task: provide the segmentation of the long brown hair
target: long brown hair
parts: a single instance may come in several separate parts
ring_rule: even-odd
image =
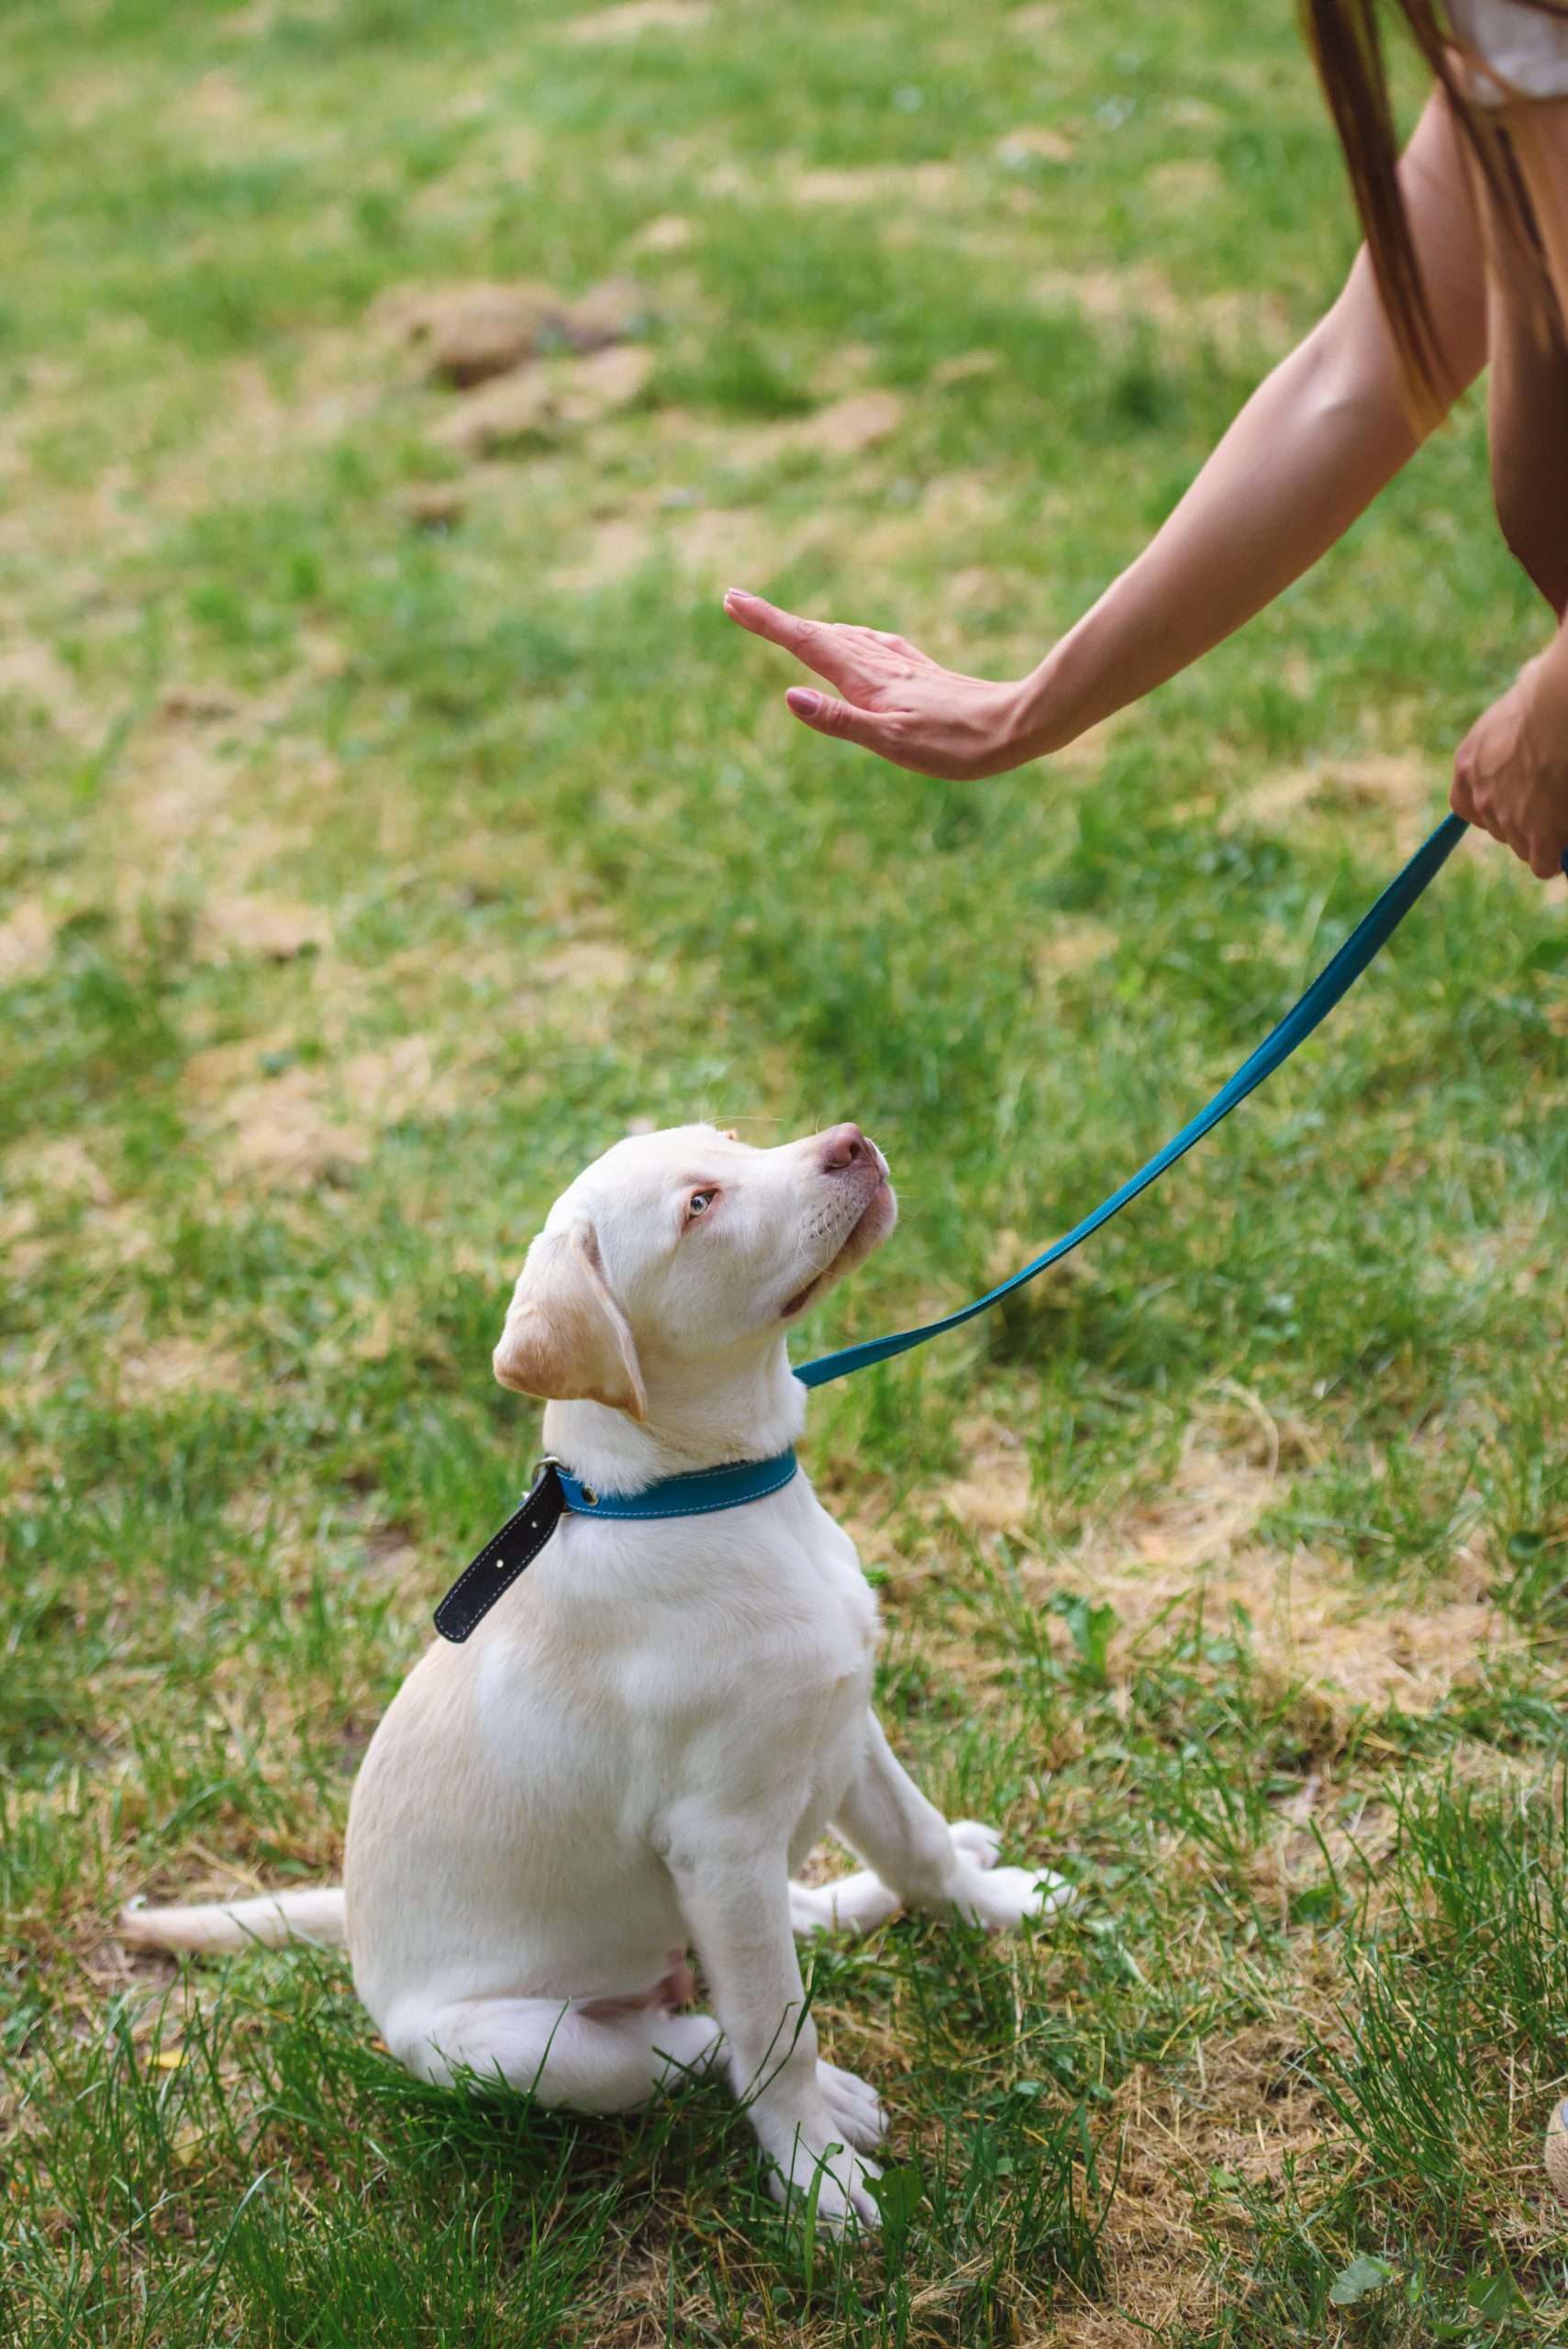
[[[1404,367],[1413,406],[1425,422],[1435,421],[1451,404],[1455,388],[1448,380],[1396,173],[1398,143],[1383,50],[1378,0],[1299,0],[1305,29],[1344,157],[1385,316]],[[1558,310],[1526,185],[1508,133],[1493,108],[1478,105],[1464,88],[1448,28],[1433,0],[1392,0],[1444,91],[1492,204],[1487,207],[1542,319],[1554,320]],[[1542,14],[1568,17],[1561,0],[1524,0]]]

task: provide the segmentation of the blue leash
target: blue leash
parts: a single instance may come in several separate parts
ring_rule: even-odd
[[[1299,999],[1207,1105],[1125,1184],[1043,1253],[975,1301],[928,1324],[843,1348],[798,1367],[795,1375],[811,1389],[897,1355],[971,1320],[1029,1282],[1086,1241],[1195,1145],[1305,1042],[1369,966],[1468,829],[1464,819],[1450,814],[1418,849]]]
[[[1468,827],[1451,814],[1421,846],[1294,1006],[1206,1107],[1133,1176],[1051,1248],[981,1298],[933,1322],[841,1349],[797,1368],[796,1376],[809,1389],[893,1357],[969,1321],[1039,1275],[1095,1232],[1205,1137],[1308,1038],[1368,967],[1449,857]],[[552,1536],[563,1515],[651,1520],[696,1515],[740,1507],[784,1488],[797,1473],[793,1447],[765,1461],[742,1462],[657,1481],[630,1496],[595,1489],[553,1458],[540,1462],[534,1483],[510,1519],[471,1562],[436,1610],[436,1628],[448,1641],[464,1642]]]

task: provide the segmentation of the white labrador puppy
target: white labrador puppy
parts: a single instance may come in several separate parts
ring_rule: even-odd
[[[876,2222],[869,2154],[884,2126],[873,2089],[819,2058],[792,1936],[834,1927],[865,1932],[906,1904],[1008,1929],[1055,1903],[1056,1878],[997,1865],[992,1829],[943,1820],[895,1762],[870,1704],[877,1611],[853,1548],[800,1475],[769,1497],[709,1515],[628,1523],[572,1513],[464,1646],[437,1643],[414,1670],[374,1734],[351,1798],[344,1887],[200,1908],[128,1910],[126,1939],[169,1949],[228,1948],[302,1935],[348,1943],[358,1991],[392,2051],[421,2078],[443,2083],[466,2071],[591,2113],[629,2109],[671,2082],[717,2065],[746,2103],[779,2199],[818,2180],[819,2219]],[[504,1385],[547,1398],[546,1448],[603,1492],[633,1493],[665,1476],[783,1452],[802,1431],[806,1394],[787,1363],[786,1331],[809,1304],[887,1237],[897,1214],[884,1161],[854,1124],[763,1151],[701,1124],[619,1141],[559,1198],[518,1278],[494,1366]],[[829,1886],[807,1888],[789,1877],[828,1827],[867,1865]],[[717,2017],[690,2012],[694,1943]]]

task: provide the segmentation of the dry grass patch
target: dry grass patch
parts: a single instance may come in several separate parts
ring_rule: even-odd
[[[1220,829],[1232,831],[1245,822],[1277,828],[1302,812],[1380,812],[1391,818],[1398,855],[1408,856],[1442,813],[1440,778],[1430,759],[1411,752],[1378,752],[1312,763],[1268,775],[1228,807],[1220,817]]]
[[[617,45],[639,39],[648,34],[678,34],[699,30],[708,21],[713,12],[708,0],[621,0],[619,5],[571,19],[563,29],[563,38],[581,45]]]
[[[1220,1443],[1199,1424],[1188,1431],[1175,1475],[1160,1493],[1142,1496],[1032,1575],[1054,1587],[1073,1587],[1116,1606],[1118,1628],[1110,1651],[1113,1678],[1129,1675],[1151,1631],[1195,1601],[1219,1622],[1234,1609],[1245,1615],[1259,1664],[1282,1685],[1303,1682],[1328,1703],[1342,1731],[1353,1714],[1395,1708],[1410,1716],[1431,1711],[1487,1665],[1524,1653],[1519,1635],[1492,1599],[1484,1571],[1470,1552],[1461,1550],[1419,1590],[1371,1586],[1342,1559],[1299,1545],[1286,1553],[1254,1537],[1260,1520],[1279,1495],[1277,1450],[1261,1463]]]

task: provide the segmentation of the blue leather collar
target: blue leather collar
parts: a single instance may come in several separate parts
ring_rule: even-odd
[[[764,1497],[783,1487],[795,1475],[798,1463],[792,1447],[768,1459],[738,1463],[661,1479],[633,1494],[615,1494],[583,1481],[557,1464],[558,1481],[568,1510],[587,1516],[620,1520],[662,1520],[725,1510]]]
[[[435,1627],[444,1639],[463,1642],[549,1542],[565,1512],[604,1519],[652,1520],[683,1518],[736,1508],[780,1490],[796,1475],[797,1463],[793,1447],[764,1460],[739,1463],[662,1479],[634,1494],[617,1494],[598,1488],[569,1474],[552,1456],[539,1462],[533,1483],[513,1514],[469,1564],[435,1609]]]

